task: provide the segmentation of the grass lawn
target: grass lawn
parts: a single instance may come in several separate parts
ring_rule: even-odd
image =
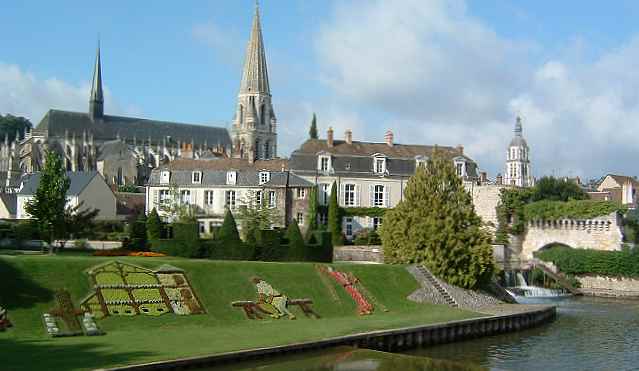
[[[345,291],[331,280],[339,298],[333,298],[318,276],[312,264],[294,263],[231,262],[170,258],[153,258],[131,257],[105,258],[76,255],[72,256],[0,256],[0,305],[8,309],[14,328],[0,334],[0,370],[38,369],[57,370],[88,369],[169,359],[291,343],[367,331],[433,323],[474,317],[478,314],[436,305],[417,304],[404,299],[419,286],[402,266],[337,264],[340,270],[353,272],[365,286],[389,311],[376,310],[372,316],[357,316],[355,303]],[[181,316],[169,314],[158,317],[124,317],[114,316],[98,321],[98,325],[108,333],[103,337],[49,338],[42,324],[41,315],[54,306],[53,289],[64,288],[69,290],[76,305],[90,290],[88,276],[83,272],[88,268],[113,259],[150,268],[165,264],[175,265],[185,270],[207,313],[203,315]],[[321,315],[322,319],[306,319],[296,307],[297,320],[246,320],[241,310],[230,307],[230,302],[237,300],[254,300],[256,296],[254,285],[248,279],[257,274],[291,298],[312,298],[314,310]]]

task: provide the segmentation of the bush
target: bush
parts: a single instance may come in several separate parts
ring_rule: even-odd
[[[162,223],[157,212],[155,208],[149,213],[146,224],[147,238],[150,240],[154,240],[162,238]]]
[[[378,233],[376,231],[366,228],[364,228],[358,232],[353,241],[353,245],[365,245],[369,246],[374,245],[381,245],[381,240]]]
[[[78,249],[82,249],[84,250],[89,248],[89,245],[87,240],[85,239],[79,239],[74,241],[74,248]]]
[[[146,217],[144,214],[140,214],[137,220],[129,224],[129,238],[130,242],[127,246],[127,248],[135,249],[140,251],[144,251],[147,247]]]
[[[318,243],[307,245],[307,252],[306,261],[321,262],[333,262],[333,248],[331,236],[331,232],[321,231],[317,231],[313,233],[313,239]]]
[[[307,259],[306,245],[303,238],[300,230],[296,220],[294,218],[293,221],[289,224],[286,235],[286,239],[288,244],[288,260],[293,261],[303,261]]]
[[[524,206],[524,212],[525,220],[534,220],[538,219],[543,220],[572,219],[589,219],[600,216],[607,215],[614,212],[625,212],[625,208],[615,202],[607,201],[583,200],[573,200],[565,202],[559,201],[551,201],[545,200],[528,204]]]
[[[18,223],[13,226],[13,233],[16,239],[20,241],[39,240],[41,236],[40,235],[39,230],[35,222],[30,220],[28,221],[22,221]]]
[[[588,274],[608,276],[639,277],[639,251],[635,249],[625,249],[621,251],[607,251],[584,249],[574,249],[564,246],[556,246],[536,253],[535,256],[542,260],[554,263],[559,269],[562,272],[569,275],[583,275]]]
[[[274,230],[262,230],[257,233],[256,244],[255,259],[261,261],[283,261],[287,260],[289,246],[282,243],[282,237],[283,238],[281,230],[276,229]]]

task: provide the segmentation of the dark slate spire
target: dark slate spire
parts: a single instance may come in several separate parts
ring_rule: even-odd
[[[89,113],[92,120],[99,119],[103,117],[104,111],[104,102],[102,85],[101,68],[100,49],[100,45],[98,41],[98,45],[95,63],[94,70],[92,85],[90,96],[90,102]]]
[[[248,43],[240,90],[240,94],[257,93],[270,94],[266,57],[261,28],[258,3],[256,2],[255,14],[250,39]]]
[[[521,137],[523,133],[522,122],[522,120],[520,116],[518,116],[516,120],[516,123],[514,131],[515,135],[516,136]]]

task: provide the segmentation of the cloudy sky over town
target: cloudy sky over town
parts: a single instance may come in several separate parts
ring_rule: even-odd
[[[639,151],[636,141],[639,118],[639,31],[636,23],[639,1],[556,1],[366,0],[262,0],[261,12],[275,112],[279,121],[279,154],[286,156],[306,138],[311,114],[316,111],[321,134],[332,125],[339,139],[346,128],[352,129],[355,140],[383,141],[384,131],[392,129],[399,143],[462,145],[491,177],[502,171],[506,150],[517,114],[523,118],[524,134],[531,148],[534,176],[553,175],[598,177],[609,171],[636,175],[634,163]],[[3,18],[0,35],[0,112],[26,116],[36,125],[49,108],[87,111],[90,82],[98,35],[101,40],[107,114],[125,114],[164,120],[228,126],[234,112],[244,54],[254,10],[254,0],[176,2],[82,1],[30,2],[3,0]]]

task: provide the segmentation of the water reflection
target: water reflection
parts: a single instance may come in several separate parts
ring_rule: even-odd
[[[555,322],[541,327],[511,334],[494,336],[475,340],[414,350],[407,354],[474,363],[492,369],[527,370],[639,370],[639,301],[581,297],[550,302],[558,307],[558,317]]]
[[[335,349],[314,353],[308,353],[267,361],[263,360],[209,369],[213,371],[310,371],[438,371],[469,371],[486,370],[483,368],[445,360],[437,360],[421,357],[387,353],[368,350],[341,347]]]

